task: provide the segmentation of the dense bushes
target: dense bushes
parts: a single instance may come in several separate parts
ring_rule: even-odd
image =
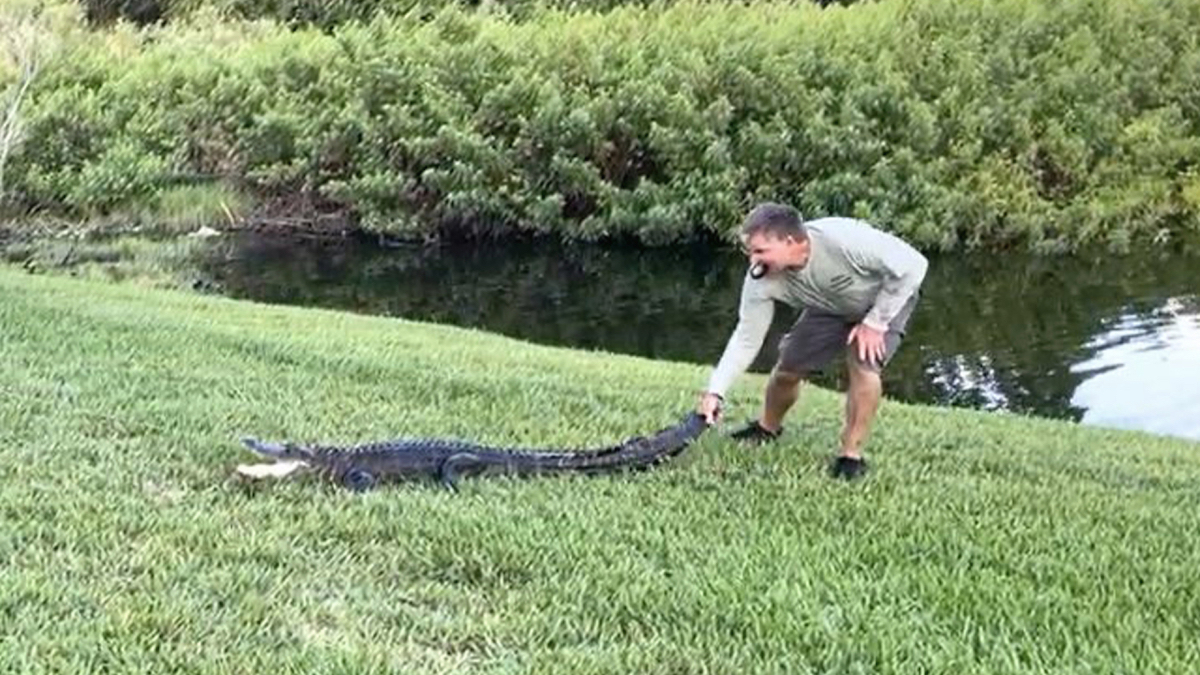
[[[346,22],[368,20],[378,12],[390,14],[401,14],[418,7],[433,7],[452,4],[471,5],[475,1],[459,0],[81,0],[88,22],[94,26],[109,25],[120,19],[141,25],[157,22],[169,22],[187,18],[202,8],[214,10],[229,19],[273,19],[292,26],[313,26],[329,28]]]
[[[605,10],[624,5],[643,5],[672,2],[674,0],[80,0],[91,25],[106,25],[120,19],[141,25],[161,21],[184,20],[200,9],[211,9],[230,19],[273,19],[290,26],[313,26],[328,29],[348,22],[369,20],[377,14],[398,15],[415,10],[428,12],[444,6],[477,7],[516,17],[527,16],[544,7],[574,10]],[[808,0],[822,6],[852,4],[857,0]]]
[[[269,195],[312,194],[353,211],[368,228],[403,234],[550,231],[570,237],[632,236],[653,244],[705,233],[727,234],[750,203],[765,198],[793,201],[809,216],[839,212],[867,217],[928,247],[1025,244],[1054,249],[1093,239],[1121,245],[1196,228],[1200,191],[1200,1],[1151,0],[998,0],[984,4],[940,0],[896,0],[831,11],[807,3],[679,4],[664,8],[624,7],[605,14],[547,12],[521,24],[448,8],[429,21],[388,17],[327,32],[285,29],[266,23],[177,24],[142,34],[127,28],[90,35],[50,63],[29,100],[26,140],[9,170],[24,207],[93,214],[148,198],[178,174],[227,176]]]

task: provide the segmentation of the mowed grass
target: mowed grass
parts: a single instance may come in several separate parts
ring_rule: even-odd
[[[840,427],[840,395],[808,389],[779,446],[749,452],[729,441],[728,425],[711,431],[676,463],[638,475],[466,480],[457,495],[420,483],[355,494],[309,480],[250,485],[232,477],[233,466],[248,459],[237,437],[351,442],[407,435],[434,435],[550,448],[602,444],[671,424],[689,408],[710,367],[530,345],[485,333],[328,311],[267,306],[187,293],[0,271],[0,672],[274,673],[1186,673],[1200,660],[1200,444],[1048,421],[884,403],[870,444],[876,472],[861,484],[834,483],[822,471]],[[745,377],[732,400],[727,425],[756,412],[762,379]]]

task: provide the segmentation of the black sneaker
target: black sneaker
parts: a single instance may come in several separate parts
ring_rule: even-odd
[[[830,466],[830,475],[834,478],[840,478],[848,480],[853,480],[861,476],[866,473],[868,469],[868,465],[866,461],[860,458],[855,458],[839,455],[834,460]]]
[[[780,436],[783,430],[782,428],[773,432],[762,427],[757,420],[748,422],[746,426],[741,429],[730,434],[730,437],[736,440],[755,444],[759,444],[774,441]]]

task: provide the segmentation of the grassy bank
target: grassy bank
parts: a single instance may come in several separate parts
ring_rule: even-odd
[[[0,477],[0,670],[22,672],[401,672],[412,673],[1039,672],[1184,673],[1200,658],[1194,637],[1200,629],[1200,550],[1190,536],[1200,525],[1200,448],[1194,443],[978,413],[885,404],[872,446],[878,472],[863,485],[834,484],[820,472],[839,427],[839,398],[830,392],[808,391],[781,446],[748,453],[712,432],[675,465],[636,477],[465,482],[458,496],[420,485],[355,496],[311,483],[246,486],[230,478],[241,434],[341,442],[418,433],[547,446],[600,443],[667,424],[690,405],[708,367],[533,346],[478,332],[310,309],[269,307],[205,296],[33,275],[0,267]],[[731,420],[753,413],[760,379],[748,377],[732,399]]]

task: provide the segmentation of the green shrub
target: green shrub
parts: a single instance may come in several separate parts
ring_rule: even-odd
[[[159,22],[186,20],[201,10],[211,10],[231,19],[252,20],[269,19],[294,27],[306,26],[330,29],[346,23],[370,20],[378,14],[397,16],[414,11],[429,12],[448,6],[480,9],[486,12],[526,18],[545,8],[589,11],[606,11],[620,6],[665,3],[674,0],[80,0],[90,23],[95,26],[109,25],[120,19],[141,25]],[[856,0],[809,0],[820,6],[855,4]]]
[[[1097,240],[1119,247],[1196,230],[1195,170],[1200,150],[1200,52],[1192,36],[1200,32],[1200,2],[1112,0],[999,0],[985,4],[930,0],[895,1],[827,11],[807,3],[678,3],[668,7],[623,7],[604,14],[549,12],[519,23],[449,7],[430,19],[386,16],[325,32],[263,23],[195,23],[139,32],[127,28],[95,34],[48,67],[29,104],[28,141],[13,159],[12,175],[28,207],[100,210],[147,197],[174,172],[233,178],[268,195],[307,195],[327,208],[346,208],[367,228],[396,234],[498,236],[534,231],[581,239],[620,237],[658,244],[693,237],[727,237],[748,205],[759,199],[786,199],[810,217],[834,213],[864,216],[929,248],[1032,246],[1054,251]]]

